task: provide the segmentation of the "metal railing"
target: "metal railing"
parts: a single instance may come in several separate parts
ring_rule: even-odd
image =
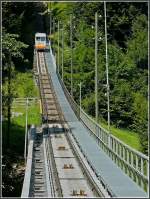
[[[50,190],[48,187],[48,192],[50,193],[49,196],[54,197],[55,197],[55,190],[53,180],[53,172],[51,166],[51,161],[49,160],[51,160],[49,147],[48,140],[47,138],[43,137],[44,146],[46,154],[46,161],[48,169],[48,175],[50,187]]]
[[[23,107],[21,108],[25,109],[25,135],[24,139],[25,137],[24,141],[25,139],[24,146],[24,156],[25,162],[26,164],[27,157],[27,153],[29,140],[28,138],[30,130],[28,127],[28,118],[29,106],[38,102],[39,100],[40,99],[36,97],[32,98],[34,97],[27,97],[25,98],[13,98],[13,101],[11,109],[14,110],[15,110],[19,107]],[[22,115],[23,114],[21,110],[21,113],[17,113],[20,114]],[[12,112],[13,114],[13,111]]]
[[[80,108],[73,98],[70,94],[65,85],[62,81],[60,76],[58,72],[57,74],[58,78],[60,83],[62,87],[66,97],[72,108],[78,119],[79,117],[80,119]]]
[[[74,135],[69,128],[69,131],[66,131],[66,136],[69,142],[72,147],[73,151],[75,152],[76,156],[78,159],[80,163],[82,168],[85,172],[88,178],[90,178],[91,182],[94,186],[98,193],[100,193],[101,197],[116,197],[116,196],[109,186],[101,176],[98,176],[98,179],[97,177],[97,175],[96,171],[92,166],[92,165],[89,161],[87,156],[86,155],[82,150],[81,146],[80,146],[78,141],[76,139]],[[96,178],[100,181],[98,182],[100,182],[102,187],[103,187],[103,192],[99,185],[98,183],[97,185],[97,181],[95,182],[93,177],[94,177],[90,172],[85,162],[88,162],[88,163],[90,167],[93,171],[95,175]],[[73,143],[73,138],[75,141],[75,143]],[[82,157],[83,155],[84,159],[83,161]],[[104,194],[104,190],[106,191]]]
[[[59,177],[57,169],[54,155],[53,150],[52,144],[51,141],[49,129],[48,130],[48,139],[46,139],[47,154],[47,158],[49,162],[49,167],[51,175],[51,180],[53,184],[53,190],[54,196],[61,197],[63,196],[63,194],[61,186],[59,179]]]
[[[21,198],[25,198],[30,196],[31,186],[30,188],[32,177],[32,173],[33,157],[33,152],[34,154],[33,147],[33,139],[34,127],[32,127],[29,129],[28,136],[28,153],[26,165],[25,174],[23,184],[21,196]]]
[[[149,178],[148,180],[149,172],[149,158],[145,155],[138,151],[137,151],[126,144],[111,134],[105,129],[95,122],[90,116],[86,114],[84,110],[79,108],[78,104],[76,103],[68,91],[66,87],[62,81],[59,74],[57,73],[60,82],[66,96],[70,104],[76,115],[85,125],[90,131],[91,135],[95,138],[98,144],[109,156],[123,171],[145,191],[148,192]]]

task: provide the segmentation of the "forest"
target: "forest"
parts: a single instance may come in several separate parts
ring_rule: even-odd
[[[136,133],[139,137],[142,152],[148,155],[148,14],[147,3],[133,2],[107,2],[107,31],[108,53],[109,82],[110,86],[110,119],[111,125],[121,129],[127,129]],[[51,3],[52,17],[52,46],[58,62],[57,54],[58,48],[58,27],[57,22],[60,21],[60,54],[59,58],[60,68],[60,74],[62,77],[62,52],[64,57],[63,70],[64,82],[70,92],[71,68],[70,70],[71,58],[70,27],[70,15],[72,18],[72,29],[73,45],[72,49],[73,75],[73,97],[79,104],[79,88],[78,84],[82,81],[82,106],[89,115],[95,118],[95,82],[94,84],[95,75],[95,12],[98,13],[98,82],[98,100],[99,120],[100,124],[107,123],[107,108],[106,83],[105,38],[104,2],[94,3],[90,3],[82,2],[80,3]],[[48,33],[49,14],[47,14],[47,19],[46,28]],[[64,42],[62,45],[62,35],[64,38]]]
[[[34,41],[35,32],[40,31],[39,18],[38,12],[42,11],[44,7],[42,3],[37,3],[39,4],[33,2],[29,3],[21,2],[3,2],[2,5],[2,116],[3,120],[2,125],[2,189],[2,195],[5,197],[20,197],[21,193],[23,180],[24,176],[25,167],[24,156],[24,144],[25,122],[25,114],[24,107],[17,107],[17,112],[22,112],[23,114],[19,117],[12,117],[13,110],[13,103],[14,99],[20,97],[24,98],[29,97],[34,97],[38,96],[38,90],[35,86],[33,80],[33,71],[32,73],[33,65]],[[29,118],[29,123],[39,123],[39,112],[38,107],[32,106],[30,107],[28,112]]]
[[[32,82],[34,41],[34,36],[36,32],[46,32],[50,37],[53,51],[58,62],[58,21],[60,21],[60,54],[59,61],[60,75],[62,75],[62,51],[64,56],[63,67],[64,82],[70,92],[70,85],[71,73],[70,68],[71,58],[70,35],[70,16],[72,16],[73,40],[72,52],[73,58],[73,97],[79,105],[79,88],[78,84],[82,81],[82,107],[91,117],[95,118],[95,86],[94,82],[95,76],[95,11],[98,15],[98,95],[99,124],[107,125],[107,108],[106,83],[105,41],[104,22],[104,6],[103,2],[85,2],[71,3],[51,2],[53,3],[20,2],[16,3],[12,2],[3,2],[2,7],[2,108],[2,115],[5,120],[3,126],[3,135],[6,139],[6,143],[3,141],[3,164],[6,164],[3,174],[4,181],[3,186],[5,196],[19,196],[23,178],[22,174],[18,177],[13,169],[12,164],[18,156],[23,157],[23,146],[15,151],[15,147],[11,142],[10,130],[11,122],[11,108],[14,97],[33,97],[37,95],[37,91]],[[120,129],[124,129],[134,133],[139,137],[140,145],[140,149],[144,154],[148,155],[148,4],[145,2],[107,2],[107,31],[108,53],[109,80],[110,88],[110,118],[111,126]],[[49,35],[50,21],[48,6],[51,11],[51,18],[52,16],[51,27],[52,35]],[[43,12],[42,17],[44,26],[42,29],[39,14]],[[64,38],[64,46],[61,41],[62,33]],[[12,173],[9,174],[11,168]]]

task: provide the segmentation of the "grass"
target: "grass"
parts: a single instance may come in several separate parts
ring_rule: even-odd
[[[111,125],[110,130],[112,134],[113,135],[128,145],[139,151],[141,151],[140,141],[139,138],[138,133],[125,129],[120,129],[113,126],[112,127]],[[101,126],[106,129],[108,129],[106,124],[105,123],[101,123]]]
[[[16,79],[16,90],[18,94],[18,97],[24,98],[29,97],[39,97],[39,92],[38,87],[34,84],[32,73],[28,72],[24,73],[18,73]],[[31,101],[29,99],[28,112],[28,124],[33,124],[38,125],[41,123],[40,114],[40,105],[38,100],[34,101],[35,100]],[[22,101],[20,104],[18,101],[14,101],[12,105],[12,107],[15,107],[11,110],[14,112],[18,112],[24,114],[17,117],[12,118],[12,122],[21,126],[25,127],[26,117],[26,100],[22,100]],[[25,105],[20,105],[23,104]]]
[[[11,117],[10,136],[10,146],[14,146],[13,151],[15,154],[19,151],[23,151],[24,149],[24,137],[26,121],[26,100],[22,100],[21,104],[16,100],[14,99],[12,106],[11,112],[23,113],[22,114],[22,115]],[[39,93],[38,89],[33,80],[33,76],[31,72],[28,72],[24,73],[18,72],[14,81],[15,90],[18,98],[19,97],[23,98],[30,97],[39,97]],[[29,101],[28,110],[28,125],[34,124],[36,125],[40,125],[41,123],[40,109],[40,105],[38,100],[34,101]],[[3,149],[5,152],[8,147],[5,144],[7,132],[7,121],[4,121],[2,125],[3,133]]]
[[[118,138],[118,139],[134,149],[139,151],[142,152],[141,148],[140,139],[138,133],[137,133],[133,131],[127,130],[129,129],[124,129],[116,128],[115,126],[111,125],[110,128],[111,134]],[[107,126],[106,122],[99,121],[99,123],[104,129],[108,130],[108,126]],[[94,121],[95,119],[95,118],[91,116],[90,116]]]
[[[37,103],[34,103],[30,105],[29,104],[28,111],[28,124],[40,125],[41,123],[40,111],[40,107],[39,102],[35,102]],[[13,109],[14,113],[15,112],[23,113],[24,114],[17,117],[12,118],[12,122],[14,122],[14,123],[19,125],[25,127],[26,119],[26,107],[24,106],[25,107],[15,105],[16,108]]]
[[[3,197],[20,197],[21,193],[25,167],[24,156],[24,147],[25,135],[26,113],[26,108],[25,103],[22,105],[16,101],[17,102],[13,102],[12,107],[13,107],[11,111],[13,112],[22,113],[22,115],[11,117],[10,132],[10,144],[8,147],[7,138],[7,130],[8,124],[7,120],[3,121],[2,126],[2,139],[3,159],[2,159],[4,167],[2,167],[3,171],[3,189],[2,191]],[[39,96],[38,92],[38,88],[35,85],[33,81],[32,75],[28,73],[27,74],[19,73],[16,78],[15,81],[16,87],[17,97],[37,97]],[[33,101],[29,103],[28,110],[28,125],[30,124],[41,125],[40,108],[39,101]],[[13,166],[14,164],[17,165],[15,169]]]
[[[24,138],[26,119],[26,112],[25,107],[21,106],[20,105],[16,103],[13,112],[16,112],[23,113],[23,115],[19,115],[21,116],[11,118],[10,135],[10,150],[13,150],[14,153],[18,153],[21,155],[23,154],[24,146]],[[32,103],[28,108],[28,125],[30,124],[40,125],[41,121],[40,113],[40,109],[39,102],[37,103]],[[7,149],[6,139],[7,125],[7,121],[4,121],[2,125],[3,133],[3,151],[4,153]]]
[[[17,97],[38,97],[39,95],[38,87],[34,85],[36,84],[34,83],[33,79],[33,76],[31,72],[27,72],[23,73],[19,72],[16,75],[15,79],[15,83],[14,84],[17,95]]]

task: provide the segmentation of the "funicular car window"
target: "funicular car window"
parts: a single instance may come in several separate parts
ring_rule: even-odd
[[[36,40],[39,41],[40,41],[40,37],[36,37]]]
[[[45,41],[45,37],[41,37],[41,41]]]

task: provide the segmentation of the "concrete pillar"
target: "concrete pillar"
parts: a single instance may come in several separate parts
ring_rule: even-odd
[[[127,163],[129,163],[129,150],[127,150]]]
[[[130,156],[131,154],[131,166],[133,167],[134,166],[133,163],[134,163],[133,158],[133,152],[131,152]]]
[[[124,161],[125,159],[125,147],[123,147],[123,157],[122,157]]]
[[[139,170],[138,167],[138,156],[136,154],[135,158],[136,156],[136,169]]]
[[[118,155],[121,156],[120,153],[120,144],[118,142]]]
[[[141,173],[144,174],[144,167],[143,162],[143,158],[141,158],[141,162],[140,166],[141,170]]]

